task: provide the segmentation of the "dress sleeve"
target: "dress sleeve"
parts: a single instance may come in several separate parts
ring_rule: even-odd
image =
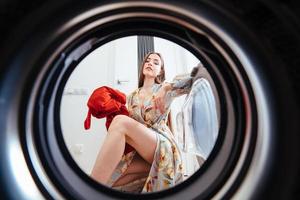
[[[166,93],[165,102],[165,108],[169,109],[171,104],[175,98],[185,94],[187,94],[190,92],[192,85],[193,81],[193,77],[190,76],[190,74],[186,74],[182,75],[178,75],[170,82],[165,82],[168,83],[171,85],[171,89]]]
[[[135,90],[135,91],[128,95],[126,100],[127,100],[126,104],[129,114],[130,117],[138,121],[141,121],[141,119],[139,115],[140,112],[139,111],[140,109],[136,101],[135,95],[137,94],[137,90]]]
[[[133,96],[134,92],[130,93],[130,94],[126,96],[126,106],[128,110],[130,110],[132,106],[133,100]]]
[[[191,78],[190,74],[185,74],[183,75],[178,75],[170,82],[168,83],[171,85],[171,89],[168,93],[167,96],[169,96],[171,98],[177,97],[182,95],[185,94],[189,93],[190,90],[192,85],[192,76]]]

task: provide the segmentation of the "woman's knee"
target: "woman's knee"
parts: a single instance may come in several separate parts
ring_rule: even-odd
[[[124,115],[118,115],[114,117],[109,128],[109,130],[116,129],[125,131],[128,127],[129,121],[130,118],[128,116]]]

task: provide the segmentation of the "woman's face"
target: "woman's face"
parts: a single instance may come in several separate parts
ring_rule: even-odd
[[[160,57],[156,54],[150,54],[144,64],[143,69],[143,73],[145,76],[154,78],[160,74],[161,68],[161,61]]]

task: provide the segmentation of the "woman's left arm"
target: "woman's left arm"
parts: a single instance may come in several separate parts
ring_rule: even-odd
[[[165,105],[167,104],[169,105],[174,98],[188,93],[190,91],[192,84],[192,78],[189,73],[185,75],[179,75],[174,78],[172,82],[167,82],[163,83],[161,88],[160,89],[157,93],[154,99],[155,105],[156,108],[160,110],[161,114],[165,111],[168,106]]]

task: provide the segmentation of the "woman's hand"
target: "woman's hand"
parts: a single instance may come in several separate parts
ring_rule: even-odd
[[[156,94],[153,100],[155,105],[155,109],[157,109],[162,113],[164,113],[166,110],[165,106],[166,96],[167,92],[171,89],[171,85],[168,83],[164,83],[157,93]]]

